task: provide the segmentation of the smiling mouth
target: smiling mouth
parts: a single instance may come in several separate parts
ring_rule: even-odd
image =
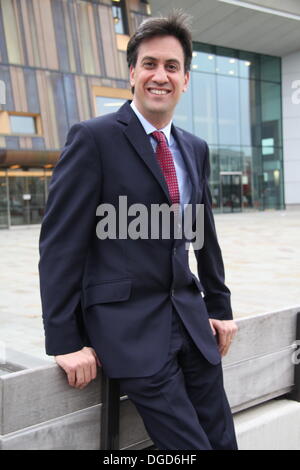
[[[166,95],[170,93],[171,92],[170,90],[162,89],[149,88],[147,89],[149,93],[156,95]]]

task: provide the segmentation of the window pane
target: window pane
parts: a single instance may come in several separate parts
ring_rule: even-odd
[[[242,77],[246,78],[259,79],[260,77],[260,71],[259,56],[253,53],[241,51],[239,53],[239,76]]]
[[[36,134],[35,119],[34,117],[30,116],[19,116],[11,115],[10,118],[11,130],[13,133],[22,134]]]
[[[220,74],[234,76],[238,76],[238,60],[236,57],[237,55],[235,50],[232,50],[227,48],[217,47],[216,73]]]
[[[262,117],[262,140],[268,139],[272,138],[276,147],[282,145],[281,118],[281,88],[279,84],[272,83],[268,82],[261,82],[261,95]]]
[[[281,81],[281,62],[280,58],[274,57],[272,56],[262,55],[260,56],[261,62],[261,79],[264,80],[279,82]]]
[[[191,83],[188,88],[187,92],[183,93],[175,109],[174,120],[175,125],[184,129],[192,133],[194,132],[193,125],[193,113],[192,100]]]
[[[122,10],[120,7],[116,6],[112,6],[113,18],[114,19],[115,31],[118,34],[125,34],[124,31],[122,14]]]
[[[113,98],[97,96],[96,99],[96,108],[97,116],[98,116],[110,113],[115,112],[123,105],[126,100],[125,99]]]
[[[210,144],[218,144],[217,133],[217,115],[216,92],[216,79],[215,75],[195,72],[196,73],[192,73],[191,85],[193,96],[193,106],[194,128],[195,134],[206,140]]]
[[[238,78],[221,76],[217,76],[217,83],[218,105],[219,140],[219,145],[240,145],[240,117],[239,119],[240,111],[239,86],[239,82]]]
[[[212,53],[209,49],[206,51],[194,51],[193,54],[192,67],[192,71],[206,72],[210,72],[215,73],[216,63],[215,64],[216,58],[216,57],[214,53]]]

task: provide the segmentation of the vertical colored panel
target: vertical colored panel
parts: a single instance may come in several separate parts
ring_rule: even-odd
[[[20,149],[31,149],[32,147],[32,141],[30,137],[19,137],[19,141]]]
[[[95,74],[95,66],[93,54],[93,46],[90,33],[90,28],[88,20],[87,8],[87,4],[80,3],[75,6],[77,6],[75,14],[77,27],[77,33],[80,44],[80,49],[81,61],[83,68],[84,73],[91,74]]]
[[[14,9],[14,3],[10,0],[1,0],[1,5],[3,16],[3,22],[7,48],[8,54],[8,59],[10,63],[19,64],[23,63],[23,56],[18,27],[17,26],[17,21]]]
[[[67,5],[69,14],[65,17],[70,19],[70,25],[72,38],[72,42],[71,43],[74,48],[75,56],[76,70],[79,74],[80,73],[82,72],[82,68],[80,54],[80,42],[77,37],[77,32],[76,13],[75,15],[76,10],[76,6],[75,2],[71,3],[68,2]],[[69,51],[70,49],[70,42],[69,44]]]
[[[16,111],[26,112],[28,111],[27,106],[26,91],[24,77],[23,72],[23,68],[17,67],[12,67],[14,66],[10,67],[10,68],[12,83],[12,87],[14,96],[15,108]]]
[[[70,16],[67,2],[62,2],[61,5],[64,18],[65,25],[66,43],[67,51],[68,55],[69,69],[71,72],[75,72],[76,70],[74,47],[76,44],[73,42],[72,35]]]
[[[85,120],[90,118],[92,114],[89,105],[89,99],[87,91],[87,84],[85,78],[85,77],[80,76],[76,76],[75,80],[76,92],[78,100],[79,115],[80,121]]]
[[[98,7],[95,5],[93,5],[93,14],[95,23],[96,37],[98,48],[98,52],[100,67],[103,76],[106,76],[106,72],[104,56],[103,45],[102,37],[101,33],[101,29],[98,11]]]
[[[22,16],[24,32],[24,42],[26,43],[27,59],[27,64],[33,67],[35,63],[34,58],[34,51],[32,41],[31,33],[31,29],[32,25],[30,24],[28,10],[27,2],[28,1],[24,0],[20,3],[20,9],[21,7],[20,13]]]
[[[9,136],[5,138],[5,147],[8,149],[18,149],[20,148],[19,137],[13,136]]]
[[[56,40],[57,47],[57,51],[59,62],[59,68],[62,70],[69,70],[69,62],[67,41],[65,28],[64,17],[63,4],[61,0],[52,0],[52,8],[53,22]]]
[[[45,145],[44,140],[42,137],[33,137],[32,140],[32,148],[36,150],[41,150],[45,149]]]
[[[23,20],[21,6],[21,0],[15,0],[16,16],[18,24],[19,34],[20,32],[20,38],[23,49],[23,56],[24,56],[23,60],[23,64],[28,64],[28,59],[26,43],[25,38],[25,34]]]
[[[66,107],[68,123],[68,127],[70,127],[74,124],[79,121],[79,115],[77,103],[77,98],[75,85],[74,80],[74,76],[70,75],[64,74],[63,81],[64,79],[64,88]]]
[[[52,87],[51,79],[52,75],[46,72],[45,74],[44,72],[45,82],[45,88],[47,96],[48,111],[50,120],[50,123],[52,131],[52,148],[60,148],[60,144],[58,135],[57,122],[57,117],[55,108],[54,95],[54,91]],[[61,102],[62,107],[63,109],[64,103],[65,102]]]
[[[105,59],[106,69],[108,77],[119,77],[120,75],[117,50],[116,38],[113,21],[111,8],[106,7],[102,5],[98,7],[99,9],[99,14],[102,36],[103,46]]]
[[[24,107],[24,101],[21,92],[21,87],[19,83],[19,72],[17,67],[11,66],[10,68],[11,82],[14,100],[15,106],[15,111],[21,111],[25,112],[26,111],[26,107]]]
[[[32,0],[32,4],[34,16],[34,21],[36,33],[36,43],[39,51],[40,65],[42,67],[47,69],[46,50],[48,46],[48,45],[44,38],[44,36],[41,17],[40,16],[40,10],[38,2],[35,1],[37,0]]]
[[[30,31],[32,48],[33,52],[34,60],[33,64],[29,64],[34,66],[38,67],[42,65],[40,54],[39,42],[38,31],[37,33],[35,14],[34,15],[33,2],[35,0],[27,0],[28,13],[29,31]]]
[[[129,80],[129,71],[127,63],[126,52],[122,51],[118,51],[119,60],[120,68],[120,78],[124,79],[125,80]]]
[[[39,8],[39,16],[40,18],[45,47],[43,51],[46,57],[46,64],[47,68],[58,69],[58,60],[55,35],[53,23],[52,12],[50,0],[43,0],[42,2],[39,0],[35,0]]]
[[[32,113],[40,113],[39,99],[38,96],[37,83],[36,78],[35,71],[31,69],[24,68],[24,77],[26,90],[28,111]]]
[[[6,43],[4,39],[5,37],[3,21],[3,18],[1,4],[0,2],[0,38],[2,38],[0,41],[0,59],[2,63],[7,63],[8,61],[8,56],[7,52]]]
[[[92,46],[92,59],[94,64],[95,70],[95,74],[97,75],[101,75],[102,71],[101,70],[99,59],[98,44],[97,45],[96,30],[95,23],[93,13],[93,5],[88,3],[87,8],[88,23]]]
[[[50,98],[53,104],[53,115],[54,119],[53,124],[57,130],[59,141],[59,147],[63,146],[66,136],[68,129],[67,115],[66,110],[66,106],[64,92],[64,88],[62,76],[60,73],[50,73],[48,83],[51,84],[52,97]]]
[[[51,102],[52,94],[51,87],[46,77],[45,72],[41,71],[37,71],[36,74],[38,87],[38,91],[41,111],[42,124],[45,141],[46,148],[58,148],[58,139],[55,124],[55,117],[53,107],[53,99]]]

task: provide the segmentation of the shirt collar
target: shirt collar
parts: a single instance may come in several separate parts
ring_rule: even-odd
[[[140,121],[147,135],[148,135],[157,130],[150,122],[146,120],[144,116],[139,112],[136,106],[133,101],[130,104],[130,105]],[[162,132],[163,132],[167,140],[169,146],[170,145],[171,129],[172,121],[170,121],[164,128],[158,130]]]

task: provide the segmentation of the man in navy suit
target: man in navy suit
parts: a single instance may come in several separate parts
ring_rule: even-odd
[[[224,268],[213,219],[209,186],[209,154],[206,142],[174,126],[172,120],[175,106],[188,85],[192,51],[191,36],[183,14],[175,14],[167,18],[151,18],[142,24],[129,42],[127,52],[133,98],[122,106],[118,112],[79,123],[70,129],[64,149],[54,170],[40,237],[40,281],[47,354],[55,356],[56,362],[65,370],[71,387],[82,388],[96,377],[97,365],[101,365],[108,377],[119,379],[122,392],[132,400],[140,414],[151,438],[158,449],[238,449],[231,412],[224,389],[221,357],[226,354],[237,330],[230,307],[230,292],[224,282]],[[203,204],[204,230],[204,245],[195,249],[199,279],[189,270],[187,242],[185,234],[178,238],[172,230],[169,238],[164,236],[130,237],[112,229],[106,238],[99,236],[99,222],[104,220],[103,204],[116,210],[118,230],[125,215],[132,221],[134,205],[139,204],[151,212],[153,205],[171,204],[175,202],[180,214],[184,212],[185,204],[190,204],[195,218],[195,204]],[[120,203],[120,195],[127,200],[128,214]],[[149,233],[152,220],[149,216]]]

